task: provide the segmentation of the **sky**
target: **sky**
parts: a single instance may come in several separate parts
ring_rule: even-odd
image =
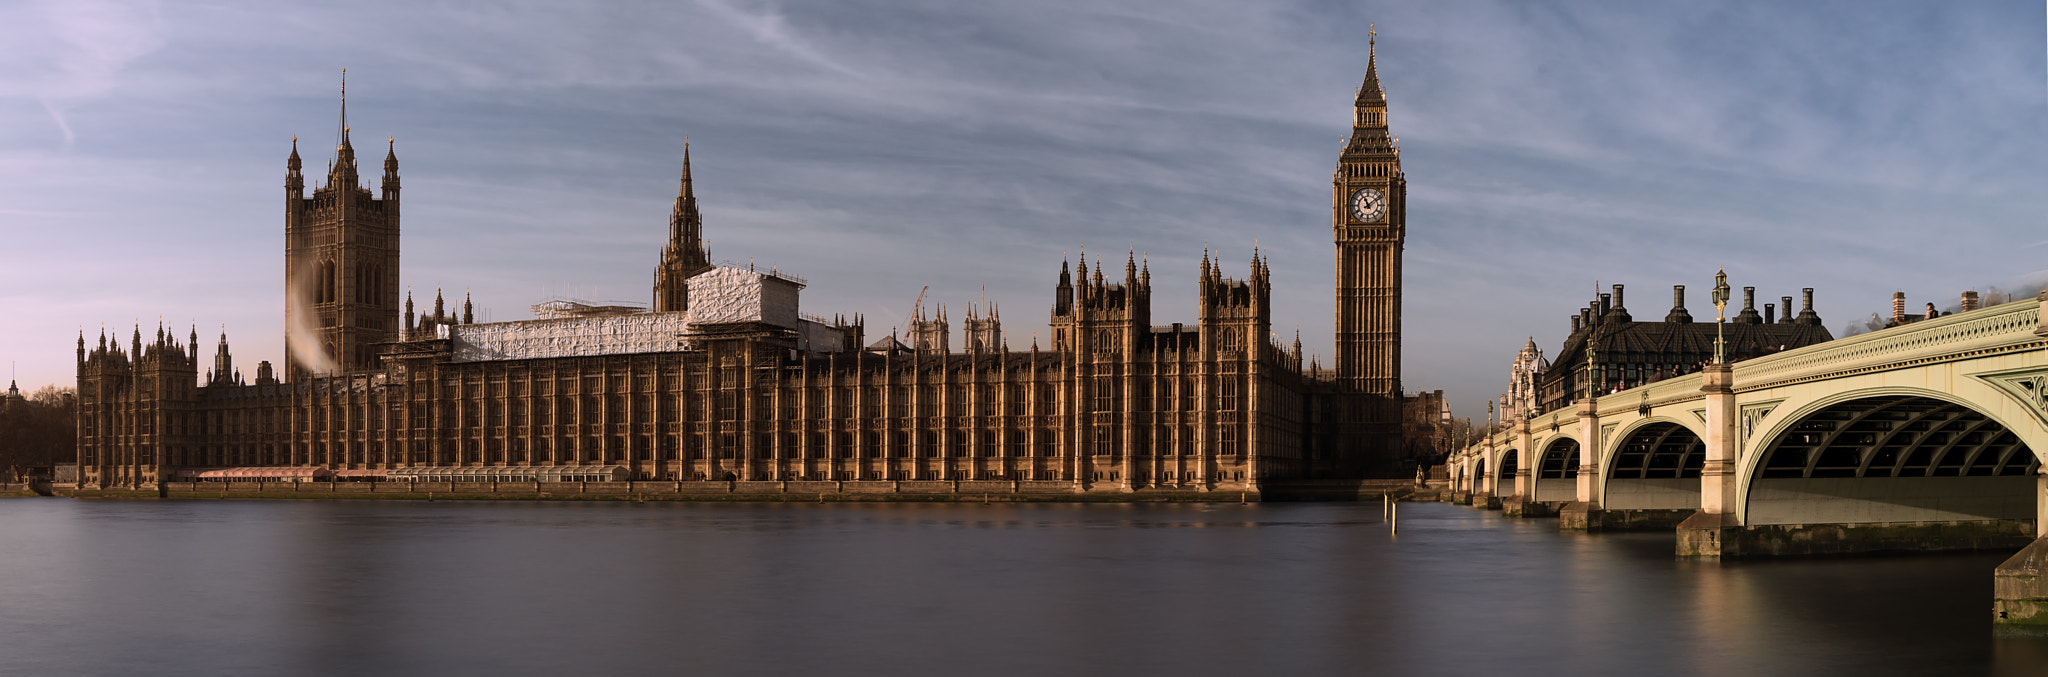
[[[26,0],[0,6],[0,352],[24,388],[75,383],[74,341],[170,325],[181,338],[197,326],[207,356],[224,328],[240,368],[282,359],[283,169],[295,135],[314,183],[338,134],[340,71],[348,69],[351,136],[372,176],[379,142],[393,137],[403,179],[403,279],[420,303],[472,294],[482,320],[520,320],[549,295],[646,303],[688,137],[711,256],[772,266],[806,277],[805,313],[864,315],[870,338],[902,325],[921,291],[959,322],[970,303],[997,303],[1013,349],[1043,338],[1061,260],[1149,257],[1156,323],[1195,322],[1195,274],[1206,247],[1240,278],[1258,246],[1273,269],[1273,332],[1328,359],[1332,344],[1331,176],[1367,61],[1368,26],[1378,26],[1378,66],[1408,180],[1403,379],[1408,392],[1442,389],[1459,415],[1482,417],[1526,339],[1553,353],[1598,285],[1626,284],[1636,318],[1662,317],[1672,285],[1687,284],[1694,317],[1712,317],[1706,293],[1717,267],[1767,301],[1816,287],[1816,308],[1836,335],[1904,291],[1912,305],[1953,305],[1961,291],[2048,282],[2048,136],[2043,4],[2024,2],[1103,2],[978,3],[831,1],[184,3]]]

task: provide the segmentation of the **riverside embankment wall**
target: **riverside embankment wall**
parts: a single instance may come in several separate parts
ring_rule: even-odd
[[[1208,491],[1178,488],[1150,488],[1125,491],[1097,487],[1085,490],[1071,482],[1055,481],[651,481],[609,482],[169,482],[155,488],[131,489],[54,488],[57,495],[81,498],[157,498],[180,499],[255,498],[352,499],[613,500],[756,501],[1064,501],[1088,502],[1329,500],[1346,501],[1377,499],[1384,495],[1404,499],[1415,489],[1412,480],[1312,481],[1267,484],[1260,492]]]

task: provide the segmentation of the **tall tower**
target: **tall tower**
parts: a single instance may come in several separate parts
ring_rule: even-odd
[[[679,312],[687,310],[688,300],[687,279],[710,269],[707,253],[702,245],[701,218],[693,190],[688,144],[686,140],[680,190],[671,214],[668,243],[664,249],[656,271],[653,289],[653,311],[658,312]]]
[[[1376,71],[1376,53],[1370,41],[1368,71],[1355,99],[1353,132],[1340,156],[1333,178],[1333,232],[1336,248],[1336,287],[1335,291],[1337,374],[1340,384],[1350,391],[1393,398],[1401,393],[1400,370],[1402,253],[1405,239],[1405,182],[1398,149],[1388,131],[1386,101]]]
[[[361,184],[346,117],[344,78],[341,120],[335,156],[323,185],[306,198],[296,136],[288,162],[286,216],[286,378],[295,380],[310,374],[354,371],[375,367],[374,344],[398,337],[400,306],[400,186],[394,141],[388,145],[379,197]]]

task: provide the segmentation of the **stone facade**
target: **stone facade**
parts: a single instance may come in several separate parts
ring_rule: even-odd
[[[415,316],[412,300],[397,301],[397,160],[387,157],[383,200],[355,187],[353,156],[345,135],[327,186],[305,200],[296,147],[287,165],[287,239],[288,271],[317,271],[310,301],[287,296],[287,314],[319,310],[314,358],[291,360],[281,381],[263,364],[253,384],[239,377],[222,336],[213,370],[200,378],[196,330],[184,345],[163,333],[145,345],[139,327],[126,349],[103,336],[93,350],[79,336],[79,481],[86,486],[142,487],[225,468],[319,468],[330,476],[370,478],[399,469],[594,466],[633,480],[832,481],[1002,480],[1065,483],[1076,491],[1255,491],[1268,480],[1356,477],[1391,464],[1400,451],[1399,267],[1406,189],[1385,125],[1385,102],[1371,63],[1355,112],[1354,140],[1338,169],[1339,368],[1304,368],[1300,340],[1284,346],[1271,333],[1271,269],[1256,251],[1239,279],[1206,253],[1196,276],[1198,307],[1193,324],[1153,325],[1150,265],[1130,255],[1116,277],[1099,260],[1062,264],[1049,319],[1052,346],[1011,349],[992,305],[969,310],[962,352],[953,352],[945,316],[919,317],[907,345],[889,337],[868,344],[861,318],[826,320],[798,313],[798,277],[714,266],[707,255],[687,157],[649,309],[554,307],[543,320],[476,324],[468,302],[456,318],[437,292],[432,313]],[[1388,212],[1361,223],[1348,205],[1365,186],[1383,192]]]

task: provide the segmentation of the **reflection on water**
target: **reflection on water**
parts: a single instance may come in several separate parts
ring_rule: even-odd
[[[2048,640],[1995,633],[1989,621],[1991,570],[2006,554],[1713,563],[1674,559],[1670,534],[1558,535],[1554,520],[1513,520],[1459,506],[1406,505],[1399,535],[1389,534],[1377,503],[1236,505],[702,504],[241,501],[115,502],[22,499],[0,502],[0,632],[11,648],[0,674],[443,674],[687,672],[698,674],[1355,674],[2048,674]]]

